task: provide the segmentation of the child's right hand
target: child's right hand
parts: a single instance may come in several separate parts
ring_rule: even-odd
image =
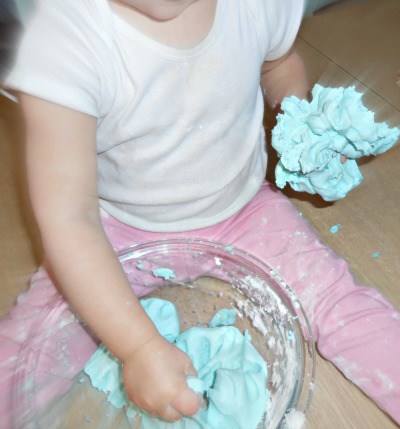
[[[183,416],[191,416],[197,412],[201,404],[201,397],[188,387],[186,380],[186,376],[196,376],[196,372],[189,357],[179,349],[171,344],[160,335],[155,335],[131,356],[123,361],[123,379],[127,395],[133,403],[151,415],[170,421],[177,421]]]

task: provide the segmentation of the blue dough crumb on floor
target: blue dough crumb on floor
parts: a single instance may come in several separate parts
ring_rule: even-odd
[[[342,224],[337,224],[333,225],[330,229],[330,233],[333,234],[337,234],[335,233],[339,232],[341,225]]]
[[[284,188],[287,183],[296,191],[320,194],[325,201],[334,201],[344,198],[348,192],[360,184],[363,178],[355,160],[361,157],[380,154],[388,150],[399,140],[400,128],[389,128],[386,123],[375,123],[374,114],[364,106],[361,100],[362,94],[355,91],[355,87],[341,88],[325,88],[317,84],[312,91],[312,101],[300,100],[294,96],[285,98],[281,105],[283,113],[278,115],[277,124],[272,132],[272,145],[277,151],[280,158],[275,171],[277,187]],[[341,162],[341,156],[348,158],[345,162]]]
[[[140,301],[143,307],[156,326],[161,335],[189,355],[198,374],[198,378],[188,378],[187,383],[193,390],[206,396],[208,404],[207,408],[202,408],[194,417],[184,417],[177,422],[172,423],[152,417],[132,404],[127,397],[122,381],[121,364],[102,344],[85,366],[84,370],[91,380],[92,386],[108,395],[107,400],[116,408],[126,407],[127,417],[133,420],[137,417],[141,417],[141,428],[146,429],[218,429],[223,428],[246,429],[256,429],[268,407],[269,393],[266,387],[267,375],[267,365],[263,359],[251,343],[251,337],[246,331],[244,335],[234,326],[225,326],[235,323],[236,310],[221,309],[209,323],[216,327],[194,327],[180,333],[178,313],[172,303],[161,299],[153,298]]]

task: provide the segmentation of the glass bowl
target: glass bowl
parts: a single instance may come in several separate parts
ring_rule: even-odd
[[[181,330],[208,323],[217,310],[224,308],[235,308],[239,316],[234,324],[241,332],[248,331],[256,348],[267,364],[268,370],[267,387],[271,395],[264,414],[257,429],[281,429],[286,427],[285,415],[293,410],[306,414],[310,404],[314,387],[315,367],[315,349],[311,330],[305,313],[294,293],[272,269],[249,253],[225,244],[204,240],[183,238],[153,241],[127,248],[117,253],[129,281],[138,296],[155,296],[169,300],[176,306],[180,318]],[[79,371],[79,364],[69,368],[65,360],[73,354],[78,342],[74,339],[84,327],[83,323],[75,318],[63,300],[58,295],[38,317],[19,357],[13,392],[13,429],[104,428],[131,428],[123,410],[116,410],[106,400],[105,395],[92,388],[86,375]],[[55,349],[54,343],[60,344],[62,338],[62,359]],[[92,352],[94,347],[89,338],[89,344],[79,344]],[[48,359],[53,359],[52,371],[46,371]],[[40,337],[34,332],[41,332]]]

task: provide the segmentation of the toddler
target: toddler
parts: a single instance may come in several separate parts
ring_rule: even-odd
[[[15,361],[4,359],[11,349],[17,355],[35,314],[29,303],[44,307],[57,286],[76,313],[80,315],[95,334],[122,362],[124,385],[131,400],[152,415],[171,421],[196,413],[201,401],[186,383],[186,377],[196,374],[188,356],[160,336],[136,299],[145,291],[129,284],[114,252],[124,247],[158,238],[194,237],[226,242],[253,254],[279,272],[298,295],[308,315],[321,354],[332,361],[400,423],[400,375],[397,369],[399,355],[400,315],[376,290],[356,285],[345,263],[324,246],[287,198],[264,180],[267,160],[263,122],[263,98],[274,108],[286,96],[308,97],[309,87],[302,61],[292,47],[303,14],[303,1],[297,0],[40,0],[20,46],[17,60],[6,84],[17,91],[25,120],[27,139],[27,172],[33,209],[40,229],[45,255],[45,266],[33,277],[30,290],[0,324],[0,388],[5,416],[9,416],[11,379]],[[390,390],[381,381],[391,379]],[[17,312],[18,306],[25,305],[24,312]]]

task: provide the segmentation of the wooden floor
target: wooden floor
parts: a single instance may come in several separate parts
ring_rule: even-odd
[[[305,20],[296,44],[307,65],[311,81],[328,86],[341,86],[354,85],[365,94],[365,101],[376,113],[377,120],[386,120],[392,125],[400,125],[400,88],[396,83],[396,73],[400,68],[400,0],[357,0],[353,6],[326,8],[323,13]],[[360,162],[365,181],[344,200],[333,204],[325,204],[320,199],[286,191],[326,242],[348,261],[354,275],[362,283],[376,287],[396,305],[400,308],[400,145],[385,154]],[[0,314],[5,314],[18,294],[26,289],[28,279],[41,261],[42,254],[37,232],[26,197],[26,189],[23,172],[23,150],[21,125],[15,104],[5,98],[0,99]],[[318,357],[317,383],[306,429],[390,429],[398,427],[353,385],[330,364]],[[338,234],[330,234],[330,227],[338,222],[342,226]],[[272,119],[266,118],[266,127],[272,127]],[[376,251],[382,255],[377,259],[370,256]]]

